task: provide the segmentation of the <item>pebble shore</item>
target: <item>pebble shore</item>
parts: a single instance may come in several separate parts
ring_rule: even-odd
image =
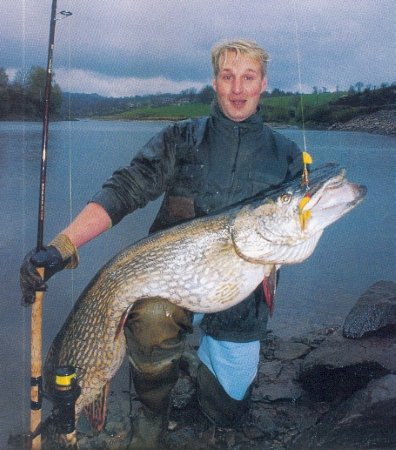
[[[356,131],[367,132],[377,134],[396,136],[396,111],[388,110],[382,110],[371,114],[357,117],[345,123],[336,123],[330,126],[328,130],[351,131]]]

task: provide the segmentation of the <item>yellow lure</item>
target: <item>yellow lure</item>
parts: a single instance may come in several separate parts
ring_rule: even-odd
[[[302,156],[304,165],[308,164],[312,164],[313,162],[313,160],[311,156],[308,152],[304,151],[303,150]]]
[[[311,196],[308,191],[302,199],[299,204],[299,218],[302,231],[305,229],[308,221],[311,216],[311,211],[303,211],[304,206],[309,202]],[[306,186],[307,190],[309,187],[309,179],[308,174],[307,165],[313,163],[313,159],[309,153],[303,150],[302,156],[304,167],[302,177],[302,184]]]
[[[310,201],[311,196],[307,193],[301,200],[299,203],[299,217],[301,228],[303,231],[306,227],[307,223],[311,216],[311,212],[309,211],[303,211],[304,206]]]

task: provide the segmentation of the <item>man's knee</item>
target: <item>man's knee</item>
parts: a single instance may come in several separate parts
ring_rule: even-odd
[[[124,330],[127,344],[127,352],[130,360],[135,369],[141,372],[148,373],[154,372],[159,373],[170,366],[175,359],[179,359],[183,350],[186,333],[192,333],[192,313],[165,300],[160,298],[154,298],[139,301],[133,306],[126,322]]]
[[[200,405],[204,413],[215,423],[219,426],[228,427],[235,427],[240,423],[249,406],[252,388],[252,384],[257,373],[259,359],[260,345],[259,341],[246,342],[242,343],[235,342],[219,341],[209,336],[202,336],[198,356],[202,362],[199,366],[197,380],[197,392]]]

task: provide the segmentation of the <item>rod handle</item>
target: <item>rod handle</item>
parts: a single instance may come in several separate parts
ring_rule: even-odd
[[[30,424],[30,430],[32,434],[41,425],[41,409],[42,385],[41,381],[42,375],[42,307],[44,295],[43,291],[37,291],[35,294],[35,300],[32,305],[31,316],[31,389],[31,405],[37,405],[31,409]],[[40,434],[32,440],[32,450],[41,450],[41,436]],[[44,278],[44,268],[38,268],[37,270],[42,278]]]

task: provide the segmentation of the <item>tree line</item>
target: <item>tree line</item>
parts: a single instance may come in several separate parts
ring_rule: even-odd
[[[69,119],[117,114],[139,108],[157,108],[170,105],[201,104],[208,105],[212,102],[215,94],[212,86],[208,84],[199,90],[192,88],[184,90],[177,94],[167,93],[160,93],[148,95],[138,95],[118,98],[106,97],[95,94],[63,93],[59,85],[53,81],[51,90],[50,112],[53,118]],[[347,92],[340,92],[338,88],[335,93],[331,94],[326,87],[319,88],[314,86],[311,94],[303,94],[305,117],[308,122],[314,122],[343,121],[354,115],[372,111],[379,108],[395,109],[395,84],[390,85],[383,83],[380,88],[370,85],[365,86],[360,81],[351,86]],[[11,119],[39,120],[43,116],[46,73],[44,68],[34,66],[26,71],[19,70],[11,81],[4,68],[0,68],[0,120]],[[264,94],[265,117],[270,121],[287,123],[292,122],[301,123],[300,113],[301,93],[284,91],[278,88]]]
[[[0,68],[0,119],[4,119],[8,118],[15,119],[27,119],[36,120],[42,117],[44,110],[44,95],[46,79],[46,70],[37,66],[32,66],[28,71],[19,70],[16,74],[13,80],[10,80],[4,68]],[[52,86],[50,102],[50,112],[56,116],[59,114],[62,102],[62,92],[59,85],[53,82]]]

